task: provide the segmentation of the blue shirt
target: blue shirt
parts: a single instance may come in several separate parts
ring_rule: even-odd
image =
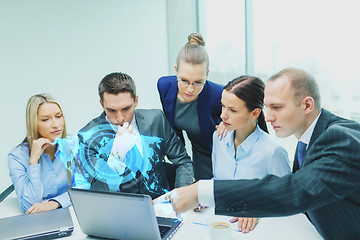
[[[234,136],[235,131],[229,131],[225,137],[219,139],[215,131],[213,135],[213,148],[212,155],[214,179],[245,179],[262,178],[269,174],[280,176],[286,175],[291,172],[287,151],[272,139],[270,135],[266,133],[257,126],[254,132],[247,137],[244,142],[239,145],[235,153]]]
[[[52,162],[48,154],[44,153],[41,156],[37,165],[29,165],[30,154],[27,142],[23,142],[11,151],[8,156],[8,164],[10,176],[15,188],[19,203],[21,207],[25,211],[33,205],[33,204],[51,200],[55,200],[63,207],[67,207],[71,205],[70,199],[67,192],[68,184],[68,174],[64,163],[70,160],[69,170],[76,174],[71,174],[71,179],[72,185],[83,188],[88,188],[89,186],[88,182],[82,176],[81,171],[77,168],[73,162],[73,154],[70,159],[64,159],[64,156],[68,156],[68,149],[66,149],[66,155],[63,147],[58,147],[54,156],[54,160]]]

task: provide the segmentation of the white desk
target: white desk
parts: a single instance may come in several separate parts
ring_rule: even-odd
[[[303,214],[299,214],[288,217],[268,218],[262,218],[255,229],[248,234],[244,234],[239,232],[233,231],[232,239],[268,239],[285,240],[322,239],[316,230]],[[208,227],[194,223],[207,224],[208,219],[215,217],[224,220],[230,219],[230,217],[224,216],[214,216],[212,208],[207,208],[202,212],[189,211],[183,214],[184,222],[182,226],[172,239],[175,240],[182,240],[201,239],[205,240],[210,239],[208,235]],[[3,201],[0,204],[0,218],[18,215],[23,213],[18,204],[15,193],[14,192]],[[94,239],[83,234],[76,219],[74,211],[71,206],[70,209],[74,225],[74,230],[71,236],[62,239]],[[156,214],[159,216],[175,217],[175,215],[170,204],[159,204],[154,206]],[[236,224],[233,224],[234,229],[236,229]]]

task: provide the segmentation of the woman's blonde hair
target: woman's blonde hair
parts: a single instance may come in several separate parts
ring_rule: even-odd
[[[206,71],[208,71],[209,67],[209,60],[208,55],[204,47],[205,43],[201,34],[199,33],[191,33],[188,37],[188,42],[181,49],[178,54],[177,59],[177,69],[179,69],[181,60],[182,60],[187,63],[190,63],[194,65],[206,63]]]
[[[31,97],[28,101],[26,109],[26,121],[27,137],[27,141],[29,145],[29,149],[31,150],[32,145],[32,141],[37,139],[40,137],[38,131],[38,111],[41,105],[45,103],[52,103],[57,105],[62,113],[63,114],[62,108],[61,107],[57,100],[52,96],[51,95],[46,93],[41,93],[43,94],[38,94]],[[62,138],[66,137],[67,133],[66,134],[65,119],[63,115],[64,121],[64,125],[63,132],[61,138]]]

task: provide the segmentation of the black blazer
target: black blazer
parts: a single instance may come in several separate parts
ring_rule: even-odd
[[[162,111],[157,109],[135,109],[135,116],[140,135],[143,135],[142,142],[143,153],[149,152],[147,161],[152,165],[151,170],[144,172],[138,171],[132,174],[129,168],[125,171],[126,176],[133,176],[133,180],[123,184],[115,186],[119,191],[127,192],[147,194],[153,197],[157,197],[164,193],[162,189],[170,190],[168,179],[165,173],[163,160],[165,155],[176,169],[175,183],[175,187],[179,187],[191,184],[193,181],[193,169],[192,162],[179,138],[171,127]],[[112,145],[112,140],[116,134],[107,121],[103,112],[100,116],[94,119],[78,132],[79,144],[79,155],[82,163],[88,174],[92,189],[99,190],[111,190],[111,185],[118,181],[119,175],[115,176],[113,171],[108,167],[106,163],[110,153]],[[157,139],[161,139],[160,143],[156,141],[152,141],[153,136]],[[141,155],[137,156],[141,158]]]
[[[216,214],[223,214],[248,217],[284,216],[306,212],[314,226],[325,239],[360,239],[360,123],[338,117],[323,109],[313,132],[302,167],[293,174],[289,174],[281,177],[270,175],[260,180],[219,180],[214,182],[215,206]]]

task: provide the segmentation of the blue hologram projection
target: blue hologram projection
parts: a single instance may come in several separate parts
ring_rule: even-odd
[[[59,138],[54,141],[53,144],[58,144],[57,147],[60,153],[60,158],[65,167],[69,170],[71,170],[69,164],[71,164],[73,160],[77,155],[78,151],[78,141],[76,137],[69,137],[69,136],[65,138]]]
[[[57,147],[59,151],[59,157],[66,169],[72,173],[73,177],[73,183],[72,187],[81,188],[87,189],[90,188],[90,184],[87,180],[89,176],[85,170],[81,168],[81,164],[78,157],[78,140],[76,136],[69,136],[65,138],[59,138],[55,140],[53,144],[57,144]]]
[[[110,124],[100,124],[93,127],[87,131],[78,133],[78,138],[74,137],[70,138],[60,138],[55,141],[60,149],[62,154],[61,158],[67,169],[74,172],[76,186],[85,186],[84,182],[84,177],[88,180],[93,178],[107,184],[112,192],[125,190],[140,186],[145,189],[147,193],[157,195],[163,194],[169,191],[165,187],[160,185],[159,177],[154,169],[156,164],[162,164],[162,159],[158,156],[161,149],[162,138],[151,136],[137,135],[140,139],[142,147],[142,155],[135,144],[126,154],[123,160],[111,154],[116,134]],[[76,158],[82,167],[74,165],[71,160]],[[119,167],[114,169],[113,164]],[[89,182],[86,188],[90,187]],[[109,163],[111,159],[112,164]]]

